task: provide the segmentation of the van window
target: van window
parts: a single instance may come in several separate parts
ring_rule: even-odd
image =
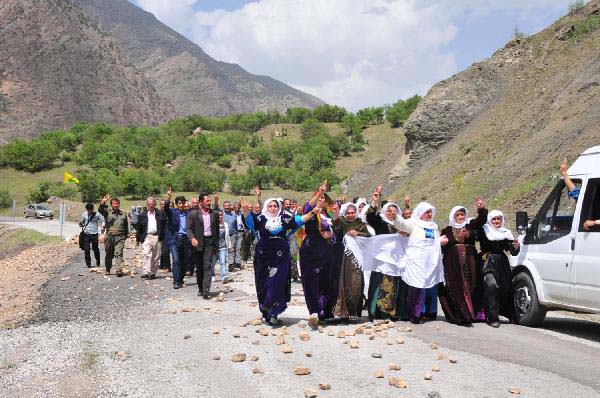
[[[568,195],[568,190],[563,181],[560,181],[545,202],[536,218],[535,232],[534,239],[535,243],[547,243],[567,235],[570,233],[575,212],[577,201]],[[578,188],[581,184],[581,180],[572,180]]]
[[[583,223],[587,220],[596,220],[600,219],[600,178],[593,179],[590,179],[587,186],[585,196],[583,200],[580,221],[578,231],[581,232],[600,232],[600,226],[594,226],[588,231],[583,231]]]

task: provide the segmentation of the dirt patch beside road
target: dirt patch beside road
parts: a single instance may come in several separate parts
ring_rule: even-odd
[[[41,286],[49,280],[55,271],[61,267],[74,255],[78,252],[79,248],[75,241],[69,240],[61,243],[36,245],[28,248],[13,256],[0,260],[0,329],[13,328],[21,324],[35,314],[40,304],[41,292]]]

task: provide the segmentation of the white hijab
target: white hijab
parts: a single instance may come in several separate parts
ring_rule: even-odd
[[[411,215],[411,219],[414,223],[416,225],[422,228],[431,229],[438,229],[437,224],[433,220],[436,214],[436,208],[432,205],[426,202],[420,202],[416,207]],[[421,219],[421,216],[429,210],[433,211],[432,212],[432,217],[431,221],[426,221]]]
[[[350,202],[345,202],[347,203],[342,204],[340,208],[340,216],[345,217],[346,215],[346,213],[349,207],[354,207],[356,214],[358,210],[356,205],[355,204]],[[357,213],[355,217],[359,218]]]
[[[266,223],[266,228],[269,230],[275,230],[279,226],[281,226],[281,214],[282,204],[278,198],[268,198],[263,204],[261,215],[266,218],[267,222]],[[276,216],[271,215],[268,210],[268,205],[273,202],[277,203],[278,211]]]
[[[468,211],[465,207],[461,206],[456,206],[451,209],[449,216],[449,225],[453,228],[460,229],[465,227],[469,222],[468,215]],[[455,216],[457,212],[459,212],[460,211],[464,212],[465,216],[464,221],[461,223],[457,223],[455,220]]]
[[[493,210],[488,213],[487,219],[487,223],[482,227],[485,233],[488,240],[493,241],[510,240],[514,240],[514,236],[509,229],[505,227],[505,218],[502,212],[498,210]],[[501,217],[502,220],[500,228],[496,228],[491,224],[491,220],[496,217]]]
[[[366,222],[366,214],[368,210],[369,206],[369,205],[366,199],[362,198],[358,198],[355,204],[356,205],[357,213],[357,217],[358,217],[364,222]],[[365,205],[359,214],[358,209],[359,208],[361,204]]]
[[[394,221],[396,220],[390,220],[386,217],[386,213],[389,207],[391,206],[395,206],[397,210],[396,219],[398,219],[401,217],[399,213],[400,213],[400,209],[398,205],[397,204],[392,202],[387,202],[382,208],[380,212],[380,216],[383,221],[390,225],[394,226]]]

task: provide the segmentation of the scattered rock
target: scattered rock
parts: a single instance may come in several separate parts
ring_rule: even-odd
[[[249,359],[251,360],[249,361],[255,362],[259,360],[259,357],[256,355],[251,355]]]
[[[304,367],[298,367],[294,368],[294,374],[297,375],[309,375],[311,372],[310,368]]]
[[[445,358],[444,354],[440,353],[438,353],[437,356],[437,360],[444,360]]]
[[[372,357],[375,358],[379,359],[382,358],[383,355],[380,353],[372,353]]]
[[[236,338],[240,338],[241,336],[241,332],[238,330],[237,330],[233,332],[233,337]]]
[[[319,389],[325,391],[331,390],[331,385],[327,383],[320,383],[319,385]]]
[[[358,349],[360,344],[358,340],[354,340],[350,342],[349,345],[351,349]]]
[[[308,352],[305,352],[305,356],[310,358],[311,356],[312,358],[312,353]]]
[[[370,337],[369,335],[369,340],[374,340],[375,338],[374,334],[373,336],[372,334]]]
[[[257,367],[253,367],[252,369],[252,373],[255,374],[263,374],[264,372],[263,370]]]
[[[384,378],[384,372],[382,371],[375,371],[374,374],[375,378]]]
[[[262,324],[262,320],[259,318],[258,318],[247,322],[247,325],[254,326],[258,326]]]
[[[520,395],[521,393],[521,389],[516,387],[511,387],[510,389],[509,387],[509,392],[512,394],[516,395]]]
[[[117,351],[115,354],[116,358],[120,360],[124,360],[128,358],[128,354],[126,352],[122,351]]]
[[[424,375],[424,379],[427,380],[432,380],[432,374],[428,372]]]
[[[433,349],[437,349],[438,348],[436,344],[437,343],[431,342],[429,343],[428,344],[429,348]]]
[[[225,300],[225,294],[222,292],[220,292],[217,297],[217,301],[222,302]]]
[[[391,376],[388,380],[390,386],[394,386],[395,387],[404,389],[407,388],[407,384],[403,379],[396,377]]]
[[[345,338],[346,336],[345,331],[341,330],[337,333],[337,338]]]
[[[324,333],[324,328],[322,326],[318,326],[318,332],[320,333]]]
[[[386,340],[386,344],[389,345],[393,345],[393,341],[389,340]]]
[[[364,334],[365,332],[365,330],[363,326],[360,326],[358,327],[354,330],[355,334]]]
[[[287,345],[282,348],[282,352],[285,354],[288,354],[293,353],[293,348],[291,346]]]
[[[355,330],[347,330],[344,333],[346,334],[344,335],[348,337],[355,336]]]
[[[274,342],[275,345],[282,345],[286,342],[283,336],[279,335],[280,336],[277,336]]]
[[[231,361],[234,362],[244,362],[246,359],[246,354],[244,353],[240,353],[232,356]]]
[[[401,369],[401,365],[396,363],[390,363],[388,367],[390,369],[388,370],[396,371],[400,371]]]
[[[65,282],[63,281],[67,281],[71,278],[69,277],[64,277],[59,280]]]
[[[191,337],[191,335],[187,334],[188,335],[184,335],[184,339],[190,339]]]
[[[404,344],[405,340],[403,337],[397,337],[396,342],[399,344]]]
[[[307,389],[304,389],[304,397],[307,398],[314,398],[318,397],[317,391],[313,389],[309,388],[305,388]]]
[[[458,360],[454,357],[448,356],[449,363],[453,363],[454,364],[458,362]]]
[[[213,329],[212,332],[212,334],[216,334],[214,335],[220,334],[220,330],[218,329]]]
[[[269,331],[267,329],[263,328],[262,328],[258,330],[258,332],[261,336],[265,337],[269,335]]]
[[[299,334],[299,337],[301,341],[309,341],[310,339],[310,334],[307,332],[303,332]]]
[[[252,345],[260,345],[260,341],[258,340],[254,340],[252,343]]]
[[[432,391],[427,394],[427,398],[442,398],[441,394],[439,392],[435,391]]]
[[[334,336],[335,334],[334,330],[330,329],[328,331],[328,336]]]
[[[192,312],[195,310],[191,307],[183,307],[179,310],[183,313],[187,313]]]
[[[213,358],[213,360],[221,360],[221,356],[219,355],[214,355]]]

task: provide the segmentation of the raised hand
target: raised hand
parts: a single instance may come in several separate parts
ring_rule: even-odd
[[[486,203],[479,197],[477,197],[475,202],[477,209],[481,209],[486,207]]]
[[[410,199],[409,195],[407,195],[405,194],[403,198],[403,203],[405,208],[409,208],[410,206]]]
[[[326,193],[327,191],[327,180],[324,180],[321,184],[319,188],[319,192],[322,194]]]
[[[254,189],[255,195],[258,197],[262,196],[261,195],[261,190],[259,186],[255,186]]]
[[[107,195],[104,195],[100,202],[101,204],[105,204],[108,200],[110,200],[111,197],[110,194],[105,194]]]
[[[559,168],[561,174],[566,174],[568,170],[569,166],[568,163],[568,159],[566,158],[564,158]]]
[[[213,196],[213,200],[214,202],[218,202],[219,196],[218,192],[217,194],[216,192]]]
[[[383,189],[383,185],[379,184],[375,189],[373,195],[373,199],[376,203],[377,202],[381,199],[381,193]]]
[[[166,192],[168,200],[170,201],[172,197],[173,193],[172,187],[169,187]]]

